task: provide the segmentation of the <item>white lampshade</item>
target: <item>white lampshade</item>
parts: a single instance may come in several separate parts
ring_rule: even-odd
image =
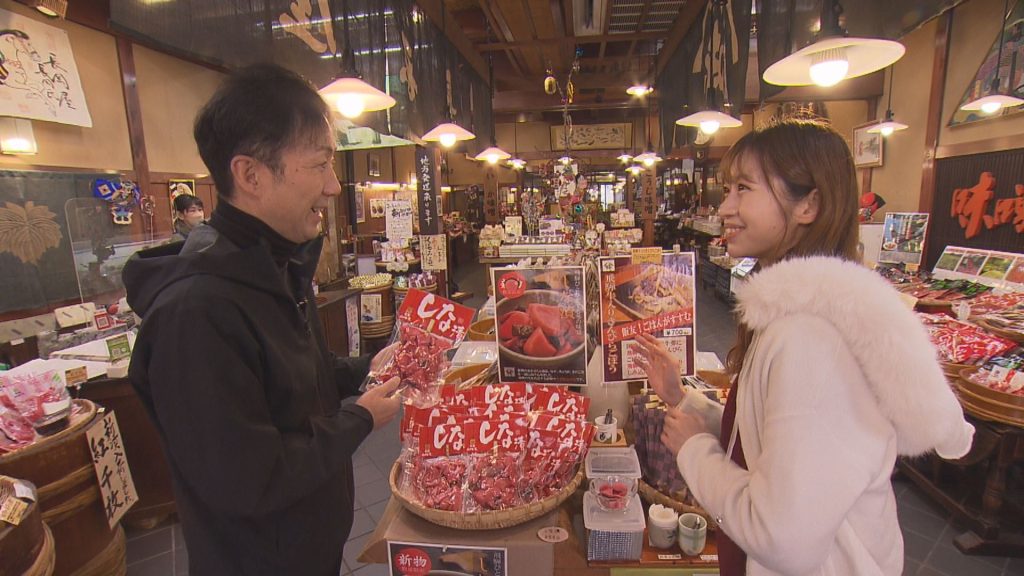
[[[627,153],[623,153],[617,157],[618,160],[624,164],[627,163],[632,160],[633,156]]]
[[[563,156],[558,159],[558,160],[561,164],[566,165],[570,165],[573,161],[572,157],[567,156]]]
[[[676,124],[686,126],[697,127],[706,134],[713,134],[720,128],[733,128],[742,126],[742,121],[722,112],[715,110],[703,110],[676,120]]]
[[[0,121],[0,153],[14,155],[34,155],[38,153],[38,147],[35,139],[31,121],[23,118],[3,117]]]
[[[641,173],[643,169],[642,169],[639,165],[633,164],[626,169],[629,173],[635,176]]]
[[[361,79],[352,77],[344,77],[336,79],[319,91],[321,97],[348,119],[355,118],[365,111],[376,111],[388,109],[396,105],[396,100],[387,94],[375,88]]]
[[[439,142],[443,147],[452,147],[456,142],[468,140],[475,138],[475,134],[451,122],[442,123],[423,135],[422,140],[429,142]]]
[[[489,164],[493,165],[498,163],[501,160],[509,159],[511,155],[503,150],[495,146],[492,146],[479,153],[475,158],[478,161],[485,161]]]
[[[635,157],[634,160],[642,164],[646,167],[652,167],[655,163],[660,162],[662,158],[652,151],[645,151],[645,152]]]
[[[628,87],[626,91],[630,96],[640,97],[644,96],[653,92],[653,88],[645,84],[638,84]]]
[[[526,161],[519,158],[511,158],[508,163],[515,170],[520,170],[524,169],[526,165]]]
[[[1012,107],[1024,104],[1024,99],[1002,94],[990,94],[990,95],[979,98],[964,104],[961,109],[969,111],[979,110],[987,114],[992,114],[998,111],[1004,107]]]
[[[895,121],[891,109],[886,112],[885,118],[883,120],[867,129],[867,133],[880,133],[883,137],[887,137],[896,131],[907,129],[909,126],[905,124]]]
[[[829,37],[814,43],[774,63],[765,72],[763,76],[766,83],[783,86],[803,86],[826,82],[819,85],[832,85],[846,78],[853,78],[869,74],[889,66],[901,58],[905,52],[905,47],[897,41],[873,38],[841,37]],[[812,74],[812,65],[815,69]]]

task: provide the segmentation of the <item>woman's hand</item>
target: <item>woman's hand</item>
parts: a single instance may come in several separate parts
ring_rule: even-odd
[[[684,413],[673,407],[667,409],[661,440],[674,456],[677,456],[683,445],[694,435],[706,432],[705,425],[701,419],[691,413]]]
[[[677,406],[684,396],[684,392],[681,384],[679,360],[669,352],[661,341],[648,334],[642,334],[635,341],[640,344],[640,354],[636,361],[646,374],[651,386],[661,399],[670,406]]]

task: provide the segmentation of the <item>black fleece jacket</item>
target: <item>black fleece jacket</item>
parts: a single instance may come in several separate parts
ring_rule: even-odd
[[[172,473],[178,509],[189,552],[191,575],[338,575],[353,516],[352,454],[373,429],[372,415],[360,406],[339,404],[341,399],[356,392],[368,370],[369,358],[339,359],[327,352],[310,285],[322,245],[319,239],[303,245],[290,244],[258,220],[222,202],[209,225],[194,229],[187,241],[140,252],[125,265],[123,276],[130,305],[143,319],[130,366],[130,379],[161,434]]]

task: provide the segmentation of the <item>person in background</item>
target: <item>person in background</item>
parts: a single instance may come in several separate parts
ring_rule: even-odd
[[[192,576],[293,575],[336,576],[342,567],[342,551],[352,525],[354,504],[352,455],[371,431],[393,419],[399,407],[396,378],[343,405],[340,400],[355,393],[379,357],[336,358],[327,350],[311,286],[323,240],[320,231],[324,208],[342,190],[333,167],[334,143],[330,112],[314,87],[301,77],[278,66],[263,64],[242,69],[230,75],[195,119],[194,135],[200,154],[215,183],[220,200],[208,224],[192,230],[186,241],[139,252],[123,269],[127,300],[142,320],[128,375],[160,434],[170,468]]]
[[[901,575],[904,555],[891,476],[898,455],[918,455],[935,450],[943,458],[958,458],[969,452],[974,432],[937,363],[935,352],[922,325],[883,278],[856,262],[858,194],[853,159],[842,136],[822,123],[787,121],[743,136],[724,157],[721,165],[727,193],[720,209],[728,251],[733,258],[757,257],[759,269],[736,291],[740,335],[726,362],[733,384],[724,409],[697,393],[687,393],[680,382],[678,362],[659,340],[643,337],[640,363],[660,397],[669,405],[662,440],[677,457],[677,464],[693,496],[720,525],[718,545],[721,574],[882,575]]]
[[[189,194],[180,194],[175,197],[173,202],[175,214],[174,225],[174,240],[185,240],[191,231],[204,222],[205,218],[204,207],[202,200],[196,196]]]

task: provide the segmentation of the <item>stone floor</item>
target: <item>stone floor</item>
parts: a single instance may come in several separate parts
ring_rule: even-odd
[[[906,560],[904,574],[914,576],[1024,576],[1024,558],[964,556],[953,546],[952,539],[959,533],[942,510],[930,502],[910,483],[897,479],[894,483],[902,532],[904,537]],[[345,547],[343,575],[371,576],[388,574],[385,565],[363,565],[355,559],[382,514],[390,494],[387,476],[400,450],[396,422],[370,435],[355,455],[356,507],[353,528]],[[179,523],[144,532],[129,533],[128,552],[128,576],[174,576],[187,574],[188,557]],[[711,296],[709,292],[700,291],[698,295],[698,349],[717,353],[723,360],[735,336],[735,326],[728,306]],[[474,297],[467,304],[478,308],[486,298],[486,279],[481,267],[462,267],[455,277],[461,290],[474,292]]]

